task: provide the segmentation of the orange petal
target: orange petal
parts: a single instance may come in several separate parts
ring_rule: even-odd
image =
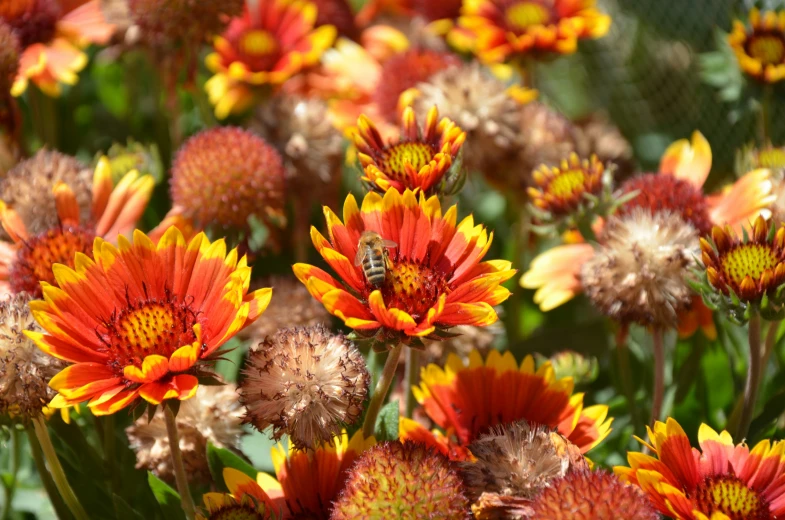
[[[666,150],[662,157],[659,169],[659,173],[672,175],[678,178],[689,182],[698,188],[702,188],[710,172],[712,161],[711,147],[705,137],[700,132],[696,131],[692,134],[691,143],[684,138],[671,144]]]
[[[141,369],[133,365],[126,366],[124,369],[124,376],[131,381],[139,383],[145,383],[158,380],[169,372],[169,361],[163,356],[154,354],[145,357],[142,363]]]

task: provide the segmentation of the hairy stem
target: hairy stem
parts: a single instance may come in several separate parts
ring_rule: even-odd
[[[411,419],[415,404],[415,400],[412,391],[412,387],[416,385],[419,381],[420,361],[420,351],[408,347],[405,354],[405,387],[404,391],[405,399],[405,416]]]
[[[654,358],[654,380],[653,399],[650,424],[653,426],[654,422],[660,419],[663,404],[664,396],[665,362],[665,356],[663,336],[663,330],[660,328],[656,328],[652,331]]]
[[[629,349],[625,341],[617,340],[616,344],[617,350],[617,358],[620,370],[620,374],[621,382],[634,428],[634,431],[644,431],[642,420],[636,403],[634,386],[632,378],[632,371],[630,359]]]
[[[389,351],[380,379],[378,381],[368,406],[363,426],[363,434],[366,439],[374,434],[376,419],[389,390],[397,368],[402,349],[404,348],[403,344],[399,344]]]
[[[73,491],[67,479],[50,438],[48,430],[42,414],[32,420],[36,437],[39,443],[48,466],[49,471],[60,494],[76,520],[87,520],[89,517]]]
[[[174,413],[169,406],[164,405],[164,411],[170,448],[175,476],[176,483],[181,499],[181,503],[187,520],[195,520],[195,506],[191,494],[179,444],[179,437]]]
[[[753,314],[748,325],[749,351],[749,360],[741,416],[736,433],[735,438],[740,439],[747,435],[753,416],[761,380],[762,368],[761,335],[761,319],[759,315]]]

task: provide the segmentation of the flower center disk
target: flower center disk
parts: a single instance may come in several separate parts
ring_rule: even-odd
[[[382,160],[383,172],[394,177],[398,180],[405,181],[408,177],[406,169],[407,164],[417,172],[431,161],[435,154],[431,146],[427,144],[418,142],[410,142],[408,143],[401,143],[387,149]]]
[[[584,190],[584,185],[586,178],[585,174],[582,170],[572,169],[559,175],[552,180],[548,187],[548,191],[554,196],[564,199],[569,199],[581,194]]]
[[[517,32],[523,32],[534,26],[545,25],[550,21],[551,15],[548,9],[544,6],[538,3],[530,2],[517,2],[506,9],[505,16],[508,25],[511,30]]]
[[[80,252],[90,256],[95,235],[92,231],[76,226],[68,226],[51,229],[35,237],[23,244],[17,255],[15,262],[11,265],[10,282],[12,291],[16,293],[24,291],[41,298],[42,294],[40,286],[41,281],[55,285],[55,280],[52,268],[55,263],[63,264],[73,269],[76,252]]]
[[[54,37],[57,23],[61,15],[61,9],[59,2],[48,0],[3,0],[0,4],[0,20],[6,21],[13,29],[19,40],[21,47],[25,48],[35,43],[47,43]]]
[[[381,289],[384,302],[388,308],[397,308],[403,310],[409,314],[416,320],[421,319],[429,309],[433,307],[441,293],[448,293],[450,289],[444,275],[435,270],[408,260],[397,260],[387,274],[387,278]]]
[[[774,270],[778,263],[777,257],[772,249],[764,245],[749,243],[738,246],[722,256],[722,269],[725,276],[732,280],[737,284],[741,284],[744,279],[749,275],[755,281],[759,280],[765,270]]]
[[[774,517],[770,514],[768,504],[755,491],[750,489],[735,476],[720,476],[718,477],[707,477],[705,481],[696,488],[695,495],[695,502],[700,505],[699,511],[707,515],[717,512],[725,514],[732,520],[773,520]]]
[[[263,515],[257,512],[254,507],[243,505],[236,505],[234,506],[225,507],[209,515],[209,520],[264,520]]]
[[[110,366],[121,372],[125,366],[133,365],[139,367],[146,356],[156,354],[169,358],[178,348],[192,343],[197,340],[193,328],[196,321],[196,313],[185,303],[172,296],[161,299],[149,299],[130,302],[126,308],[114,313],[103,326],[103,330],[97,330],[96,333],[105,347],[102,351],[110,354]]]
[[[753,36],[748,43],[747,50],[750,56],[757,59],[764,65],[779,64],[785,62],[785,38],[780,34],[763,34]]]
[[[268,31],[260,30],[251,30],[242,34],[240,38],[238,47],[240,52],[242,61],[247,65],[249,69],[256,72],[261,71],[271,70],[279,58],[279,46],[277,41],[273,35]]]

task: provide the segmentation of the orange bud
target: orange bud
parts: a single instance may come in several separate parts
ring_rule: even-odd
[[[753,228],[753,241],[757,243],[762,243],[766,241],[769,229],[767,222],[763,217],[759,215],[755,221]]]
[[[716,246],[718,252],[722,253],[728,250],[730,246],[730,238],[722,228],[718,226],[714,226],[711,231],[711,236]]]

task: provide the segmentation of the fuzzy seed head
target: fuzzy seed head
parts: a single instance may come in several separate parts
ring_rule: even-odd
[[[296,96],[281,95],[264,104],[257,111],[251,128],[278,150],[282,157],[286,171],[286,180],[289,193],[301,200],[324,201],[326,195],[340,183],[340,174],[344,159],[343,136],[332,124],[328,114],[326,101],[315,98],[303,98]]]
[[[0,415],[7,415],[13,420],[25,422],[39,415],[56,393],[48,387],[48,381],[64,367],[63,362],[44,353],[23,332],[24,330],[41,331],[27,306],[31,299],[29,295],[22,293],[0,302]]]
[[[196,44],[222,32],[232,17],[239,16],[242,12],[244,0],[129,0],[129,10],[135,24],[139,29],[142,40],[152,46],[186,44]]]
[[[637,323],[641,325],[669,328],[677,325],[679,312],[688,308],[692,300],[692,292],[686,282],[690,267],[694,266],[694,258],[699,252],[698,234],[693,226],[683,220],[679,215],[667,211],[652,213],[646,209],[638,208],[624,216],[611,218],[603,231],[601,239],[603,246],[581,269],[581,283],[592,303],[607,316],[622,323]]]
[[[588,467],[578,447],[570,443],[567,439],[543,426],[530,426],[525,420],[515,423],[494,428],[490,433],[482,436],[468,447],[477,460],[461,462],[460,467],[470,497],[475,503],[472,508],[476,516],[490,518],[495,514],[509,509],[511,504],[524,503],[534,496],[552,480],[563,476],[574,470]]]
[[[262,218],[282,214],[284,202],[284,171],[281,158],[277,151],[261,138],[248,131],[234,127],[219,127],[203,131],[190,138],[178,151],[172,168],[171,195],[174,204],[182,208],[186,217],[193,219],[202,226],[216,225],[225,228],[245,229],[249,218],[253,215]]]
[[[55,185],[62,182],[68,185],[74,193],[80,208],[80,221],[85,222],[89,221],[91,213],[93,171],[73,157],[54,151],[42,149],[29,159],[21,162],[9,171],[6,177],[0,181],[0,199],[19,214],[29,234],[36,235],[59,226],[59,220],[52,191]]]
[[[454,65],[434,74],[426,81],[419,83],[416,87],[420,94],[415,100],[415,110],[420,118],[424,118],[433,105],[438,107],[439,113],[453,121],[468,134],[464,146],[464,162],[470,171],[487,171],[494,168],[497,162],[514,152],[520,145],[519,136],[521,105],[508,95],[506,86],[476,61],[469,64]]]
[[[11,27],[0,19],[0,95],[4,95],[8,94],[10,90],[18,71],[19,65],[20,48],[18,39]]]
[[[210,483],[210,473],[205,452],[209,442],[219,448],[238,449],[243,432],[242,427],[242,408],[237,398],[237,390],[234,385],[216,386],[200,385],[194,398],[182,402],[176,419],[179,436],[179,444],[186,470],[191,482]],[[130,446],[136,454],[137,461],[136,468],[152,471],[158,477],[168,482],[174,482],[171,452],[163,410],[159,409],[150,422],[145,414],[125,430]]]
[[[454,465],[443,455],[424,445],[412,442],[403,443],[396,441],[377,445],[365,451],[356,462],[350,473],[345,486],[334,506],[331,520],[345,520],[363,518],[414,520],[426,519],[435,520],[459,520],[468,519],[469,505],[463,484]]]
[[[659,516],[643,493],[638,487],[622,483],[617,476],[605,471],[580,471],[569,474],[562,478],[552,481],[550,486],[542,491],[534,500],[532,518],[542,520],[656,520]]]
[[[323,442],[329,443],[341,431],[342,425],[354,423],[360,415],[367,394],[370,378],[362,355],[353,344],[342,335],[334,335],[323,325],[279,330],[252,348],[243,372],[244,378],[240,388],[240,399],[246,410],[244,421],[261,431],[273,425],[273,438],[278,439],[286,433],[296,449],[313,449]]]

